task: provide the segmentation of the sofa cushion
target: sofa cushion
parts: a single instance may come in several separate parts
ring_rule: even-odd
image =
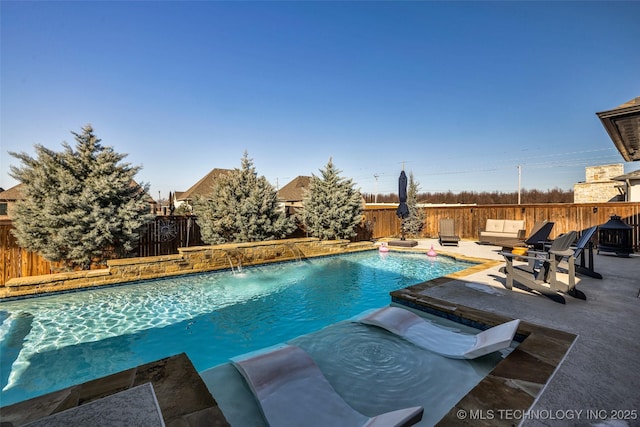
[[[481,238],[493,237],[508,238],[514,238],[518,236],[513,233],[497,232],[492,232],[482,231],[480,234]]]
[[[522,220],[504,220],[504,226],[503,231],[509,233],[514,233],[517,235],[519,231],[520,230],[524,229],[524,221]]]
[[[487,219],[486,224],[485,231],[488,232],[502,232],[504,228],[504,221],[506,220]]]

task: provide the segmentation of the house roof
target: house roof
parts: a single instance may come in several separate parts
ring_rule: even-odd
[[[145,192],[146,200],[148,203],[153,204],[157,204],[158,202],[147,192]],[[142,188],[138,182],[134,180],[131,180],[130,185],[130,187],[138,187]]]
[[[640,97],[637,97],[611,110],[596,113],[616,147],[625,161],[640,161]]]
[[[283,201],[288,202],[302,201],[304,197],[305,190],[308,189],[311,178],[310,176],[298,176],[281,188],[278,192],[278,198]]]
[[[640,180],[640,168],[639,170],[633,171],[629,173],[612,178],[612,180],[624,181],[627,180]]]
[[[180,196],[176,195],[176,200],[192,200],[196,197],[206,197],[211,194],[212,187],[214,183],[221,175],[226,174],[233,170],[227,169],[223,169],[215,168],[206,175],[195,184],[187,190],[183,192]]]
[[[0,192],[0,200],[5,201],[13,201],[22,199],[21,187],[25,184],[20,183],[15,186],[10,188],[9,189],[2,192]]]

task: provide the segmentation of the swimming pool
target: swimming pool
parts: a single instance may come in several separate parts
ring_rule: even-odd
[[[199,371],[227,362],[231,357],[289,340],[351,317],[367,309],[388,305],[390,291],[465,269],[474,264],[441,256],[433,259],[419,253],[381,253],[369,251],[359,253],[245,268],[242,273],[228,271],[143,282],[135,284],[0,303],[0,381],[3,406],[185,351]]]

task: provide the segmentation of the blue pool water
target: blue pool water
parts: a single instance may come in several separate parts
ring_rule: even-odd
[[[390,304],[389,292],[467,268],[474,264],[440,256],[435,260],[419,253],[381,253],[368,252],[245,268],[240,275],[228,271],[194,275],[0,303],[0,371],[1,401],[3,406],[185,351],[199,371],[227,362],[231,357],[286,341],[351,317],[368,309]]]

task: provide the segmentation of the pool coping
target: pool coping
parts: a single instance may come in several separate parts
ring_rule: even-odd
[[[102,377],[0,408],[0,416],[2,420],[2,426],[17,426],[32,422],[80,405],[100,399],[142,384],[152,383],[164,422],[167,427],[176,426],[194,426],[203,425],[221,427],[229,426],[216,401],[209,391],[201,377],[186,354],[182,353]],[[121,408],[107,408],[118,413]]]
[[[530,417],[529,411],[572,347],[577,339],[578,335],[524,321],[521,321],[514,340],[520,344],[449,411],[436,425],[441,426],[512,426]],[[478,262],[480,264],[455,273],[391,292],[392,303],[403,305],[483,330],[514,319],[506,316],[477,309],[428,296],[423,293],[430,288],[461,280],[470,275],[502,263],[497,261],[441,252],[441,254],[457,259]]]

